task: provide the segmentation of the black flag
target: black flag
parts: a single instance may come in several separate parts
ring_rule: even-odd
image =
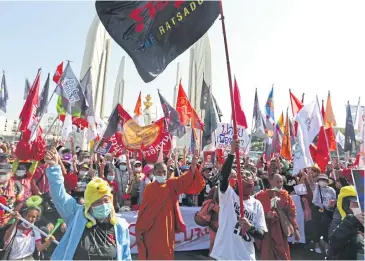
[[[345,142],[344,151],[350,151],[350,155],[352,151],[352,150],[355,145],[356,141],[355,140],[355,135],[354,126],[351,113],[350,105],[348,103],[346,110],[346,116],[345,135]]]
[[[38,100],[37,116],[40,117],[45,114],[47,113],[48,98],[49,94],[50,80],[50,75],[49,73],[47,79],[40,96]]]
[[[181,123],[179,114],[167,101],[160,93],[158,90],[158,92],[159,96],[164,115],[168,128],[169,133],[180,138],[184,136],[186,132],[186,131],[185,127]]]
[[[146,82],[150,82],[163,72],[170,62],[180,55],[203,36],[213,24],[219,14],[219,1],[205,1],[207,0],[191,1],[177,0],[175,1],[96,1],[96,10],[101,21],[105,28],[113,39],[125,50],[132,59],[142,79]]]
[[[205,113],[204,118],[204,126],[203,137],[202,142],[203,148],[209,144],[213,143],[213,135],[212,135],[216,129],[217,129],[218,125],[217,115],[215,111],[215,107],[212,93],[211,93],[209,88],[204,80],[203,79],[202,93],[202,97],[204,94],[204,103],[201,99],[201,106],[204,106]],[[203,91],[204,89],[204,93],[203,95]]]

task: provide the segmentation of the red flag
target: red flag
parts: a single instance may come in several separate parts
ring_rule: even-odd
[[[245,114],[241,105],[241,100],[240,93],[236,79],[235,78],[234,87],[234,100],[237,124],[247,129],[248,128]]]
[[[326,138],[327,139],[326,144],[330,151],[336,151],[336,137],[333,129],[331,125],[331,123],[326,124],[326,122],[324,122]],[[324,107],[324,102],[322,99],[322,106],[321,111],[323,119],[326,119],[326,113]]]
[[[41,70],[38,70],[38,72],[35,81],[34,81],[29,94],[28,95],[19,117],[21,121],[21,123],[19,127],[19,130],[23,132],[30,130],[32,130],[32,126],[37,124],[37,119],[36,114],[38,103],[38,98],[40,83],[40,78]]]
[[[326,140],[325,131],[323,126],[322,126],[319,133],[317,147],[317,151],[315,160],[322,172],[325,173],[327,165],[329,161],[329,152]]]
[[[204,127],[203,123],[192,106],[180,82],[179,87],[177,101],[176,106],[176,110],[179,114],[180,119],[181,123],[185,126],[188,125],[190,118],[191,120],[191,124],[192,128],[197,129],[199,129],[203,131]]]
[[[299,112],[302,107],[304,107],[303,103],[296,97],[292,94],[291,90],[289,90],[290,95],[290,99],[292,110],[293,117],[295,117],[298,112]],[[304,98],[304,95],[303,96]]]
[[[53,81],[57,84],[59,84],[60,79],[63,73],[63,60],[57,67],[55,73],[53,77]]]

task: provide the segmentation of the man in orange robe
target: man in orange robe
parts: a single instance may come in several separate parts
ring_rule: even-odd
[[[154,173],[156,181],[147,185],[144,192],[143,199],[138,215],[135,229],[139,260],[174,260],[174,251],[175,233],[184,232],[186,228],[182,218],[178,203],[178,196],[183,193],[194,190],[198,194],[203,188],[205,184],[200,182],[202,178],[201,174],[197,170],[198,153],[195,153],[191,166],[190,171],[186,174],[176,178],[167,179],[167,166],[163,163],[156,163],[154,167]]]
[[[280,198],[277,207],[287,214],[288,219],[293,226],[295,239],[298,243],[300,236],[298,229],[298,226],[296,222],[296,207],[291,197],[286,190],[282,189],[283,183],[283,178],[280,174],[275,174],[270,181],[272,188],[261,192],[256,195],[256,198],[262,203],[264,210],[268,232],[262,241],[257,241],[256,243],[259,249],[261,249],[261,253],[260,260],[290,260],[290,251],[287,237],[283,234],[280,221],[278,214],[272,206],[271,201],[272,198],[276,197]]]

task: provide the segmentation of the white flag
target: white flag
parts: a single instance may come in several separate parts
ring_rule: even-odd
[[[344,149],[345,141],[345,137],[339,130],[336,135],[336,141],[342,148],[343,149]]]
[[[65,119],[64,120],[62,130],[62,134],[61,134],[63,138],[67,138],[72,131],[72,115],[70,114],[66,111]]]
[[[320,109],[319,108],[318,103],[315,101],[303,107],[299,112],[296,117],[296,121],[298,122],[297,137],[297,143],[294,150],[293,154],[294,158],[293,163],[293,175],[298,174],[301,169],[313,166],[314,164],[313,160],[311,156],[309,147],[313,140],[318,134],[323,123],[321,117]]]
[[[320,130],[320,127],[323,126],[323,122],[321,114],[320,109],[317,102],[315,101],[314,101],[309,104],[303,107],[299,112],[296,117],[296,120],[301,127],[302,131],[302,134],[307,137],[307,138],[310,144],[318,134]]]

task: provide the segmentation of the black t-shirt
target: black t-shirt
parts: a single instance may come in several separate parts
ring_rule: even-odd
[[[117,260],[116,240],[115,235],[114,226],[108,223],[98,223],[94,227],[85,229],[79,243],[73,258],[75,260]]]

